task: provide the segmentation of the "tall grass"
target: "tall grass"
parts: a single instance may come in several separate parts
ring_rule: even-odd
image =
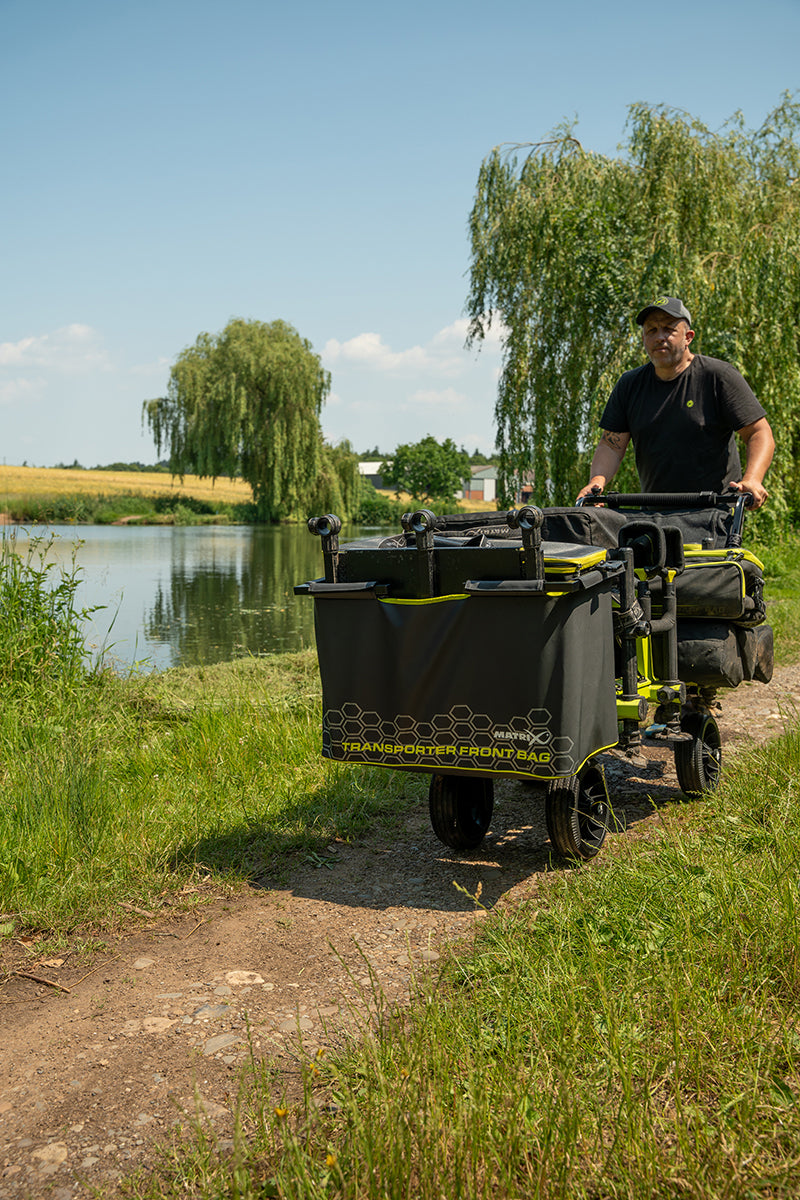
[[[14,534],[0,538],[0,686],[5,692],[51,685],[56,681],[62,689],[74,685],[83,673],[85,656],[81,623],[89,614],[89,610],[76,608],[76,592],[81,579],[74,552],[69,567],[57,567],[48,557],[53,538],[33,538],[25,541],[23,550],[18,552]]]
[[[692,1197],[701,1200],[795,1197],[800,1166],[800,944],[798,924],[800,734],[796,731],[738,762],[716,799],[668,812],[651,841],[617,840],[603,865],[548,876],[537,901],[482,923],[473,947],[455,953],[437,979],[421,985],[416,1003],[333,1056],[305,1062],[305,1099],[293,1106],[276,1100],[257,1064],[243,1099],[234,1151],[218,1152],[207,1143],[199,1161],[181,1157],[136,1195],[252,1199],[269,1195],[295,1200],[321,1197],[497,1200]]]
[[[767,544],[754,543],[749,547],[765,563],[766,569],[765,597],[768,605],[768,620],[774,627],[776,638],[777,662],[785,664],[797,661],[800,655],[800,539],[795,531],[787,531]]]
[[[5,801],[0,807],[0,913],[17,914],[18,927],[67,934],[86,927],[113,924],[120,899],[146,904],[198,877],[232,887],[248,880],[276,880],[292,855],[321,852],[334,837],[350,838],[381,821],[396,820],[398,810],[421,794],[421,781],[374,769],[353,770],[322,760],[319,754],[319,688],[313,656],[307,653],[150,677],[119,679],[105,671],[87,677],[79,693],[0,709],[0,781]]]

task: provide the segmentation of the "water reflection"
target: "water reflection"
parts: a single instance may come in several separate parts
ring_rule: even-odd
[[[169,642],[174,662],[188,665],[208,663],[240,655],[301,648],[313,642],[313,606],[293,596],[294,583],[323,573],[319,541],[302,529],[288,528],[244,530],[248,536],[237,535],[234,540],[216,539],[199,552],[196,540],[176,538],[172,548],[170,577],[158,583],[144,628],[149,642]]]
[[[87,644],[95,650],[111,645],[111,656],[123,665],[144,661],[157,669],[180,665],[203,665],[244,655],[297,649],[313,644],[313,606],[309,600],[293,596],[294,583],[323,574],[321,543],[302,527],[94,527],[54,526],[31,534],[57,534],[52,557],[68,564],[77,541],[77,560],[82,572],[77,602],[81,607],[106,606],[87,623]],[[22,550],[28,533],[17,530],[16,537]],[[347,536],[356,536],[361,531],[349,530]]]

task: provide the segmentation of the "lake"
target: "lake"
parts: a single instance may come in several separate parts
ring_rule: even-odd
[[[42,529],[10,531],[22,550],[29,536],[56,536],[50,558],[69,566],[74,548],[82,579],[77,594],[77,607],[105,606],[86,623],[87,645],[94,655],[104,648],[108,657],[123,667],[139,662],[148,668],[209,664],[247,655],[294,650],[313,645],[313,601],[293,594],[294,584],[323,575],[323,562],[320,539],[309,534],[304,525],[265,527],[237,526],[52,526]],[[351,527],[342,536],[357,537],[364,531]]]

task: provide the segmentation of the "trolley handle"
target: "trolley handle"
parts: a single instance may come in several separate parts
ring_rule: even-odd
[[[745,506],[749,507],[753,501],[752,493],[731,489],[720,492],[709,491],[680,493],[639,493],[597,492],[583,497],[577,502],[578,506],[604,505],[610,508],[630,507],[639,508],[697,508],[716,507],[721,504],[732,503],[743,500]]]

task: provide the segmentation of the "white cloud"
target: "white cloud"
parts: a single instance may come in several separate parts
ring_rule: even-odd
[[[464,347],[469,327],[469,322],[467,318],[459,318],[435,334],[430,343],[432,347],[445,346],[456,346],[460,349]]]
[[[22,363],[24,356],[36,342],[38,340],[32,337],[27,337],[16,343],[0,343],[0,366],[15,365]]]
[[[0,343],[0,367],[31,367],[44,368],[66,374],[74,374],[108,368],[107,355],[102,346],[100,335],[88,325],[73,323],[49,333],[25,337],[16,342]]]
[[[414,370],[430,366],[429,356],[421,346],[414,346],[404,351],[394,351],[382,341],[380,334],[372,332],[365,332],[343,342],[331,338],[326,344],[324,354],[326,361],[365,365],[379,371],[395,371],[409,368]]]
[[[42,381],[22,377],[0,382],[0,406],[12,404],[27,400],[38,392],[42,385]]]
[[[324,410],[323,429],[331,442],[346,437],[359,449],[377,445],[385,452],[401,442],[415,441],[428,434],[439,438],[452,437],[455,442],[490,453],[494,446],[493,422],[503,338],[506,332],[500,320],[496,318],[485,340],[468,349],[464,346],[470,323],[467,318],[459,318],[435,331],[429,339],[405,348],[395,348],[376,332],[365,332],[343,341],[329,340],[323,352],[324,365],[332,371],[337,393]]]
[[[381,334],[374,332],[360,333],[345,341],[330,339],[325,345],[323,357],[328,367],[356,367],[386,374],[411,374],[422,371],[432,375],[455,377],[471,368],[476,351],[468,352],[465,345],[469,324],[468,318],[460,318],[436,332],[424,345],[417,344],[397,351],[384,342]],[[490,356],[499,350],[507,331],[500,321],[496,319],[480,347],[483,353]]]
[[[447,388],[442,390],[424,389],[414,391],[402,407],[451,408],[460,407],[467,403],[467,397],[453,388]]]
[[[465,348],[470,326],[470,319],[465,317],[458,319],[438,332],[431,340],[431,346],[448,345],[457,346],[460,350]],[[489,351],[500,349],[510,331],[504,324],[497,313],[493,312],[491,316],[491,326],[487,329],[484,339],[475,344],[479,346]]]

